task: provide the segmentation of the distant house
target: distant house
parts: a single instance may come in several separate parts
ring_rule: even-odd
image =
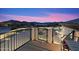
[[[9,32],[11,29],[8,27],[0,27],[0,34],[3,33]]]

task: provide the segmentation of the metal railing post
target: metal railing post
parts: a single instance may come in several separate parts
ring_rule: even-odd
[[[15,39],[16,41],[15,37],[16,39],[15,34],[16,34],[14,30],[14,51],[15,49]]]
[[[72,38],[74,41],[74,36],[75,32],[74,30],[72,33]]]
[[[17,30],[16,33],[15,37],[16,35],[16,49],[17,47]]]
[[[30,41],[32,41],[32,29],[30,29]]]
[[[8,51],[9,51],[9,38],[8,38]],[[8,35],[10,34],[8,33]],[[10,37],[10,36],[9,36]]]
[[[48,44],[48,29],[46,29],[46,41]]]
[[[5,33],[4,36],[4,49],[3,49],[5,52]]]
[[[12,50],[12,35],[10,36],[11,42],[11,52]],[[10,34],[12,33],[11,31]]]

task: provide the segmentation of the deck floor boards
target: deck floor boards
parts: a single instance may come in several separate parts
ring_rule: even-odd
[[[21,47],[16,50],[17,51],[60,51],[61,49],[60,45],[56,44],[49,44],[45,42],[41,41],[31,41],[27,43]]]

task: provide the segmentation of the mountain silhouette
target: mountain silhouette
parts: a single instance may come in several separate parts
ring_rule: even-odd
[[[66,23],[70,23],[79,24],[79,18],[72,20],[66,22]]]

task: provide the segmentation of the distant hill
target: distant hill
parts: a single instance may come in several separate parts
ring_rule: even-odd
[[[59,23],[57,22],[46,22],[42,23],[38,22],[28,22],[24,21],[20,22],[22,21],[12,20],[7,21],[1,22],[2,26],[8,26],[13,28],[22,27],[26,27],[37,26],[35,27],[43,26],[41,27],[49,26],[47,27],[52,26],[59,26]]]
[[[11,22],[9,23],[14,23],[19,22],[21,21],[13,20],[7,20],[9,21],[4,21],[4,23]]]
[[[79,30],[79,18],[65,22],[60,23],[64,26],[75,29]]]
[[[68,23],[74,23],[79,24],[79,18],[76,19],[65,22]]]
[[[0,22],[0,27],[6,26],[4,27],[11,27],[11,29],[14,29],[24,27],[29,27],[30,25],[30,23],[28,22],[23,21],[23,22],[15,20],[10,20],[8,21]]]

